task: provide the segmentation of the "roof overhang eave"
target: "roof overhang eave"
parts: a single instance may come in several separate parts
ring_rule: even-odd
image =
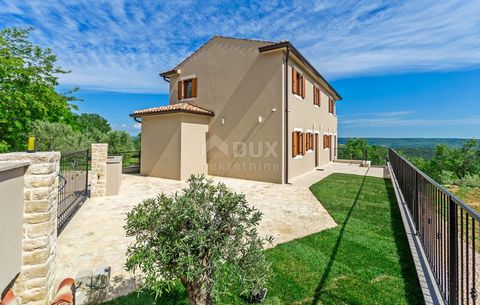
[[[283,48],[287,48],[307,66],[317,76],[325,83],[328,88],[335,96],[336,100],[342,100],[342,97],[340,95],[328,82],[315,68],[289,41],[286,41],[278,43],[261,47],[258,48],[261,53],[266,52],[283,49]]]
[[[213,117],[216,114],[212,113],[201,113],[193,111],[183,110],[184,109],[179,110],[178,109],[174,110],[162,111],[157,112],[143,113],[133,113],[128,116],[135,118],[139,118],[147,116],[153,116],[167,114],[189,114],[205,116]]]
[[[165,78],[167,78],[173,75],[180,73],[179,69],[173,69],[171,70],[170,70],[159,73],[159,75]]]

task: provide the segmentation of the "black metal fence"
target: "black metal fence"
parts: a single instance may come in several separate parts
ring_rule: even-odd
[[[118,156],[122,156],[122,173],[129,174],[135,174],[140,173],[140,166],[141,152],[139,151],[126,151],[124,152],[117,152],[110,154],[113,155]]]
[[[90,156],[88,150],[83,151],[80,151],[62,154],[60,162],[59,183],[58,187],[57,230],[57,234],[60,234],[65,227],[88,196],[88,169]]]
[[[443,299],[450,305],[463,304],[476,304],[479,289],[478,274],[479,269],[476,263],[480,243],[478,241],[480,215],[436,182],[390,148],[388,158],[415,225],[416,233],[420,240],[432,271],[442,294]]]

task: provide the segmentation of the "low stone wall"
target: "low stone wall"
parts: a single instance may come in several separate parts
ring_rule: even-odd
[[[60,152],[40,152],[38,153],[14,153],[0,154],[0,161],[21,161],[30,163],[24,177],[24,216],[22,249],[23,247],[21,272],[14,284],[14,291],[18,298],[20,304],[30,304],[34,305],[47,304],[53,296],[54,290],[53,286],[56,263],[55,264],[57,231],[57,207],[58,179]]]

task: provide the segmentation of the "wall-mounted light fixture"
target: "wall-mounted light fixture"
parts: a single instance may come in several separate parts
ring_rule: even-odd
[[[262,123],[262,118],[260,115],[258,118],[258,122],[261,123]]]
[[[223,117],[221,120],[221,124],[224,125],[225,124],[225,120]]]
[[[278,109],[274,108],[271,108],[273,109],[270,111],[274,112]]]

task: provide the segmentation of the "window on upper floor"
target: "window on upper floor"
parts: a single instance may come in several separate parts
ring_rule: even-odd
[[[313,101],[314,105],[321,107],[320,106],[321,96],[320,92],[320,88],[316,85],[314,85],[313,88],[313,93],[314,99]]]
[[[302,97],[303,99],[305,96],[305,76],[294,67],[292,67],[292,93]]]
[[[197,96],[197,78],[189,78],[191,79],[179,80],[177,84],[177,89],[178,99],[180,100],[182,99],[193,98]]]
[[[335,114],[335,103],[333,99],[329,97],[329,105],[328,110],[329,108],[329,113],[334,114]]]

